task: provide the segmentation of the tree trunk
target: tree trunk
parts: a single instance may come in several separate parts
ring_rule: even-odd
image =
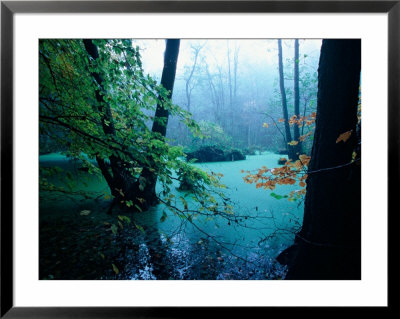
[[[200,46],[196,47],[192,46],[192,49],[194,53],[194,60],[189,76],[186,80],[185,85],[185,90],[187,102],[187,108],[188,112],[190,112],[191,100],[191,95],[193,87],[190,86],[192,78],[194,74],[196,68],[197,62],[198,57],[202,46]]]
[[[301,118],[300,117],[300,104],[299,81],[299,40],[295,38],[295,42],[294,67],[294,112],[297,119]],[[295,123],[293,127],[293,134],[294,140],[298,142],[298,144],[294,146],[296,157],[296,158],[300,155],[302,151],[301,142],[299,139],[300,135],[300,129],[297,123]]]
[[[316,125],[308,177],[303,226],[301,231],[296,237],[295,244],[282,253],[278,258],[280,262],[288,264],[289,271],[286,279],[360,279],[361,275],[361,170],[359,158],[352,162],[352,155],[358,144],[357,131],[357,110],[361,63],[361,40],[323,40],[319,65],[318,86],[318,99]],[[346,141],[337,142],[338,137],[344,132],[351,132],[350,138]]]
[[[118,190],[124,191],[131,184],[135,183],[135,179],[127,172],[127,166],[123,166],[121,161],[116,155],[112,155],[109,157],[110,165],[106,164],[105,159],[98,156],[96,156],[96,160],[101,171],[109,187],[112,194],[115,198],[119,198],[121,194]],[[114,124],[114,120],[112,116],[111,109],[104,97],[106,93],[102,84],[103,80],[101,74],[94,72],[91,74],[103,92],[102,96],[97,88],[95,94],[98,105],[97,111],[102,115],[101,119],[103,131],[105,135],[113,137],[116,134]],[[88,54],[93,60],[97,60],[99,57],[98,49],[91,39],[84,39],[83,42],[86,50]]]
[[[288,143],[292,141],[292,138],[289,124],[289,120],[286,95],[284,83],[284,77],[282,55],[282,48],[281,39],[278,39],[278,43],[279,71],[279,78],[281,97],[282,103],[282,107],[283,115],[285,122],[284,121],[285,128],[286,142],[285,140],[286,148],[288,151],[288,157],[293,160],[295,157],[294,147],[288,144]]]
[[[230,106],[229,115],[229,131],[232,136],[233,134],[233,117],[234,113],[233,106],[233,94],[232,81],[231,68],[230,49],[229,44],[229,40],[227,40],[227,54],[228,72],[228,76],[229,96],[229,108]]]
[[[134,204],[144,210],[157,203],[157,198],[155,190],[157,175],[151,171],[153,161],[151,157],[148,158],[149,165],[143,169],[139,179],[135,179],[129,171],[129,165],[112,154],[109,159],[110,163],[108,166],[103,158],[96,157],[97,162],[100,169],[107,182],[110,189],[117,203],[127,200],[132,200]],[[161,84],[168,92],[167,99],[171,99],[175,79],[176,69],[180,40],[175,39],[166,41],[166,49],[164,57],[164,66],[162,74]],[[99,105],[99,111],[103,114],[102,121],[104,134],[111,136],[115,135],[115,130],[110,106],[104,100],[100,92],[96,91],[96,98]],[[168,109],[164,108],[162,103],[158,103],[156,110],[155,117],[152,128],[152,133],[158,133],[161,138],[165,137],[167,126],[169,113]],[[96,60],[99,56],[97,46],[90,40],[83,40],[86,50],[92,59]],[[103,91],[101,74],[93,73],[92,75]],[[162,123],[157,120],[162,118],[166,119]],[[138,182],[142,181],[142,185]],[[142,199],[139,202],[138,198]]]
[[[168,91],[168,99],[172,98],[174,84],[180,43],[180,39],[168,39],[166,42],[166,48],[164,56],[164,64],[161,81],[161,85]],[[138,183],[132,191],[136,194],[135,198],[141,198],[145,200],[134,203],[139,206],[144,210],[157,203],[157,197],[155,191],[157,176],[155,173],[150,170],[153,161],[151,157],[147,158],[150,163],[149,167],[144,167],[139,179],[144,180],[145,181],[144,188],[141,190]],[[153,133],[159,133],[161,137],[165,137],[167,128],[169,113],[168,109],[165,109],[160,102],[157,106],[153,123],[152,130]],[[162,123],[158,120],[162,118],[166,119]]]

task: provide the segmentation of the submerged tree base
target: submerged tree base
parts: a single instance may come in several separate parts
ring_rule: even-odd
[[[277,260],[283,265],[287,265],[290,269],[290,271],[285,279],[292,280],[361,280],[361,252],[359,247],[339,247],[317,246],[304,242],[297,243],[284,251],[278,256]]]

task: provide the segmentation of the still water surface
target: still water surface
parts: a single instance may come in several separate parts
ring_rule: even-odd
[[[275,261],[276,256],[293,242],[294,237],[293,232],[302,224],[303,204],[298,202],[290,202],[285,199],[278,200],[270,196],[271,190],[256,189],[254,184],[244,184],[242,170],[254,170],[263,166],[276,167],[278,159],[283,156],[268,152],[260,155],[247,156],[246,161],[203,163],[194,165],[204,170],[223,174],[222,182],[227,186],[226,195],[231,199],[238,222],[230,222],[222,218],[207,219],[200,216],[193,219],[196,227],[168,211],[164,205],[157,205],[146,212],[129,215],[139,228],[132,227],[130,232],[127,227],[113,239],[114,244],[125,247],[120,249],[115,261],[119,267],[118,275],[111,271],[98,275],[96,279],[279,279],[285,276],[285,268]],[[79,197],[54,196],[49,193],[41,193],[40,208],[40,222],[48,222],[55,219],[61,219],[68,223],[72,219],[78,222],[85,218],[104,223],[105,214],[111,202],[102,196],[96,200]],[[108,192],[106,183],[101,179],[81,174],[78,183],[74,186],[74,190],[92,191],[103,195]],[[68,171],[76,173],[77,164],[58,154],[49,154],[40,157],[40,166],[58,166]],[[300,187],[294,185],[277,186],[274,192],[278,194],[286,194]],[[178,184],[171,188],[177,196],[186,194],[177,190]],[[81,216],[79,212],[84,209],[92,211],[89,216]],[[164,210],[169,215],[165,220],[161,221]],[[123,214],[114,209],[113,215]],[[190,207],[190,196],[187,200]]]

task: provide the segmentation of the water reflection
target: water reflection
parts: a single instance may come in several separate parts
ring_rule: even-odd
[[[223,181],[228,187],[228,197],[233,199],[238,223],[228,221],[218,217],[208,221],[200,216],[193,220],[203,233],[189,223],[170,212],[165,220],[161,218],[165,210],[165,206],[159,205],[146,212],[133,214],[113,209],[112,216],[106,214],[109,204],[101,198],[96,201],[78,199],[76,206],[68,199],[61,198],[51,203],[47,200],[41,202],[40,219],[47,222],[61,218],[67,237],[76,236],[76,243],[88,245],[87,239],[82,237],[81,229],[85,227],[98,248],[88,251],[89,265],[82,261],[80,267],[83,274],[87,273],[92,266],[98,272],[97,279],[165,280],[172,279],[179,280],[272,279],[284,277],[285,269],[273,260],[279,252],[292,243],[293,235],[290,231],[302,221],[302,206],[285,200],[275,200],[265,190],[255,189],[254,185],[248,185],[243,182],[240,170],[245,169],[251,170],[266,165],[272,168],[280,155],[270,154],[249,156],[246,161],[197,164],[201,168],[224,174]],[[122,230],[118,225],[118,234],[111,234],[110,224],[116,223],[116,217],[121,214],[129,216],[132,222],[128,225],[124,224]],[[60,270],[60,278],[67,279],[75,275],[66,264],[69,260],[64,260],[53,268]],[[101,191],[106,185],[93,178],[84,189],[95,189]],[[50,260],[49,265],[53,263],[51,255],[55,252],[43,246],[42,261]],[[46,240],[52,239],[55,227],[49,224]],[[284,186],[276,191],[288,192],[296,186]],[[89,260],[100,253],[104,258],[97,257],[98,267]],[[80,216],[79,212],[84,209],[92,212],[87,216]],[[101,225],[100,235],[94,233],[96,228],[91,225]],[[48,275],[47,267],[43,273],[43,277]],[[118,273],[112,268],[111,263],[117,267]],[[75,250],[71,245],[71,252],[80,254]],[[172,191],[179,195],[183,195],[173,188]],[[65,159],[60,157],[59,161],[65,164]],[[54,257],[54,263],[58,262],[58,257]],[[77,225],[71,227],[72,222]],[[107,226],[102,225],[107,221]]]

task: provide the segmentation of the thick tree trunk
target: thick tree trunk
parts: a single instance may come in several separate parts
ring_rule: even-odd
[[[294,245],[282,253],[278,258],[280,262],[288,264],[289,270],[286,279],[360,279],[361,273],[361,169],[359,160],[352,162],[352,154],[357,148],[358,141],[357,134],[357,110],[361,64],[361,40],[323,40],[319,65],[318,103],[317,110],[316,127],[307,183],[307,192],[305,202],[304,220],[302,230],[297,236]],[[338,137],[344,132],[351,132],[350,138],[346,141],[337,142]]]
[[[125,191],[129,185],[135,182],[134,178],[126,171],[127,167],[121,166],[122,162],[116,155],[112,155],[109,157],[110,165],[106,164],[105,159],[98,156],[96,156],[96,160],[101,171],[108,185],[113,196],[119,198],[121,194],[118,190]],[[102,76],[98,73],[94,72],[91,75],[97,83],[103,93],[102,95],[97,88],[95,94],[98,105],[97,111],[102,115],[101,120],[103,132],[107,136],[113,137],[116,133],[114,125],[114,121],[109,104],[103,99],[106,93],[102,84],[103,80]],[[91,39],[84,39],[83,42],[86,50],[88,54],[93,60],[97,60],[99,57],[98,49]]]
[[[283,117],[285,121],[284,126],[285,124],[285,134],[286,138],[285,145],[286,143],[286,148],[288,151],[288,155],[289,159],[294,159],[295,157],[295,152],[294,147],[288,144],[288,143],[292,141],[291,131],[290,131],[288,111],[287,104],[286,94],[284,82],[283,61],[282,52],[282,48],[281,39],[278,39],[278,46],[279,68],[279,80],[281,96]]]
[[[294,62],[294,112],[298,120],[300,117],[300,104],[299,81],[299,40],[295,38],[295,44],[294,49],[295,47]],[[298,125],[294,123],[293,130],[293,137],[295,141],[298,141],[298,144],[294,146],[296,157],[297,158],[301,153],[302,149],[301,144],[302,146],[300,139],[299,141],[300,133],[300,129]]]
[[[164,56],[164,65],[162,73],[161,84],[168,92],[168,99],[172,98],[173,89],[175,80],[177,62],[178,58],[179,51],[180,41],[179,39],[167,39],[166,42],[166,48]],[[155,120],[152,127],[152,132],[159,133],[164,137],[166,136],[166,132],[168,121],[169,111],[160,104],[157,107],[155,115],[155,119],[164,118],[167,120],[161,124],[159,121]]]
[[[155,189],[157,178],[156,174],[151,171],[152,165],[152,158],[147,159],[150,164],[148,167],[144,167],[139,179],[134,178],[129,171],[129,165],[112,154],[109,159],[111,164],[107,164],[103,158],[96,157],[97,162],[100,169],[107,182],[110,189],[117,203],[127,200],[132,200],[134,204],[144,210],[157,203],[157,197],[155,193]],[[167,40],[164,58],[164,66],[162,74],[161,84],[168,92],[167,99],[171,99],[175,79],[176,67],[179,50],[180,40]],[[99,111],[103,114],[102,121],[103,130],[106,135],[115,136],[115,130],[111,113],[111,109],[104,99],[100,92],[96,91],[96,98],[99,105]],[[168,109],[164,108],[162,103],[158,103],[156,110],[155,117],[152,128],[152,133],[159,133],[161,138],[165,137],[169,114]],[[91,58],[95,60],[99,58],[98,50],[95,44],[90,40],[83,40],[86,50]],[[101,74],[96,73],[91,74],[103,91]],[[139,181],[145,181],[141,186]],[[166,120],[161,123],[159,119]]]
[[[161,85],[168,91],[167,99],[171,99],[174,85],[180,43],[180,39],[168,39],[166,42],[166,48],[164,56],[164,64],[161,81]],[[157,179],[157,175],[150,170],[153,162],[151,156],[148,159],[150,166],[143,169],[139,179],[145,180],[145,184],[143,189],[139,189],[139,183],[131,190],[136,196],[134,197],[143,199],[146,201],[140,201],[135,204],[139,206],[144,210],[157,203],[157,198],[155,190]],[[156,110],[152,128],[152,133],[159,133],[161,137],[165,137],[167,128],[169,113],[168,109],[164,108],[162,104],[158,104]],[[163,123],[157,120],[164,118]]]

